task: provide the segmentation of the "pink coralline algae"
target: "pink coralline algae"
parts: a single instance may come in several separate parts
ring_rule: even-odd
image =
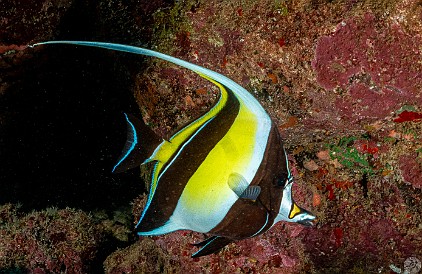
[[[324,36],[319,39],[312,64],[315,71],[318,83],[327,90],[333,90],[337,88],[348,92],[336,96],[335,105],[341,116],[352,121],[382,119],[404,104],[422,104],[422,98],[419,93],[422,88],[422,63],[415,60],[421,60],[420,43],[421,38],[417,35],[406,34],[399,24],[388,25],[384,22],[380,22],[372,14],[368,13],[362,17],[357,17],[345,20],[339,24],[336,31],[329,36]]]
[[[99,234],[94,224],[88,215],[79,210],[67,209],[55,210],[57,209],[50,209],[38,212],[34,212],[22,217],[18,215],[15,207],[9,204],[0,207],[0,270],[11,271],[17,269],[24,271],[31,271],[31,273],[88,273],[90,270],[88,265],[95,259],[97,251],[97,246],[101,241]]]
[[[288,224],[284,226],[277,224],[269,231],[253,239],[242,240],[231,244],[218,253],[204,257],[192,259],[191,254],[194,249],[192,243],[198,242],[203,240],[203,236],[198,233],[187,231],[180,231],[164,235],[158,237],[154,237],[155,244],[166,253],[170,261],[180,263],[180,273],[264,273],[297,273],[303,265],[300,251],[302,244],[302,239],[311,228],[304,228],[294,224]]]
[[[417,188],[422,189],[422,159],[420,156],[419,158],[416,153],[408,155],[402,156],[399,160],[400,169],[405,182],[410,183],[413,187]]]
[[[375,273],[374,266],[385,265],[384,261],[393,261],[400,257],[410,256],[419,250],[417,236],[400,233],[400,228],[383,214],[383,216],[374,217],[366,215],[366,209],[360,208],[355,208],[353,213],[347,213],[347,220],[340,222],[343,216],[338,216],[339,219],[337,225],[341,223],[341,227],[334,227],[329,224],[322,225],[319,229],[310,231],[305,237],[304,242],[306,252],[310,257],[313,262],[315,267],[323,267],[327,271],[318,273],[339,273],[346,269],[350,271],[349,273]],[[366,269],[361,272],[356,269]],[[355,269],[356,272],[350,270]]]

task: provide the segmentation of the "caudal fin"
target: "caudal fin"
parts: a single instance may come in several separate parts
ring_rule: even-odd
[[[122,172],[140,165],[148,158],[149,158],[155,149],[161,142],[160,138],[144,123],[142,119],[137,119],[135,116],[124,113],[127,124],[127,139],[121,154],[117,163],[114,167],[112,171],[114,173]]]

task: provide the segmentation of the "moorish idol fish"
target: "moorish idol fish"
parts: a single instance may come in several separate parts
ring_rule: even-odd
[[[277,126],[260,104],[248,91],[227,77],[213,71],[177,58],[147,49],[119,44],[96,42],[72,41],[50,41],[32,45],[59,44],[69,44],[101,48],[155,57],[181,66],[193,71],[214,84],[220,89],[219,99],[210,110],[178,131],[168,140],[164,140],[156,135],[143,121],[129,114],[125,114],[128,130],[127,141],[120,157],[112,172],[120,172],[150,162],[155,162],[146,205],[136,226],[137,233],[142,236],[160,235],[180,230],[189,230],[209,234],[209,238],[195,245],[201,247],[192,257],[197,257],[215,253],[231,242],[256,236],[263,233],[280,221],[296,222],[310,227],[316,223],[316,217],[306,210],[299,207],[292,198],[293,177],[289,169],[289,164]]]

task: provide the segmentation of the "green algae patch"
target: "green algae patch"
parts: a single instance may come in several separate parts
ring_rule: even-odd
[[[344,137],[339,140],[337,144],[328,144],[327,147],[330,151],[330,155],[331,159],[336,160],[343,166],[349,169],[353,169],[362,174],[374,175],[374,170],[369,161],[369,157],[372,157],[372,150],[364,153],[360,152],[353,144],[359,139],[353,136],[348,137]],[[367,151],[370,148],[365,147]]]

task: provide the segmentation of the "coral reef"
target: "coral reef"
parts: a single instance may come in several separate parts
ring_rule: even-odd
[[[125,249],[122,249],[115,252],[106,259],[104,263],[104,268],[106,273],[181,273],[181,264],[180,260],[173,260],[169,254],[164,250],[158,247],[156,243],[151,239],[145,238]]]
[[[409,183],[415,187],[421,189],[422,187],[422,164],[421,157],[420,157],[415,153],[411,153],[413,154],[405,155],[399,158],[399,165],[403,175],[402,175],[405,181],[405,182]]]
[[[44,101],[52,100],[60,84],[82,81],[77,87],[85,92],[94,89],[104,90],[100,96],[91,96],[90,107],[108,100],[113,107],[96,109],[100,116],[140,108],[144,119],[163,138],[211,107],[219,92],[212,84],[187,71],[158,60],[139,61],[108,53],[94,57],[93,51],[80,55],[73,53],[66,58],[70,48],[26,50],[24,45],[34,41],[65,38],[72,39],[105,40],[149,47],[220,72],[244,86],[259,100],[280,128],[295,178],[294,200],[318,215],[320,222],[317,228],[305,228],[295,224],[279,223],[263,235],[231,244],[217,254],[195,259],[189,257],[197,249],[190,244],[203,240],[205,235],[182,230],[168,235],[140,239],[131,245],[131,226],[125,218],[105,214],[94,221],[81,210],[66,209],[38,211],[19,216],[14,205],[3,205],[1,211],[0,269],[21,269],[42,273],[50,271],[87,272],[103,264],[96,253],[104,246],[102,240],[111,235],[118,240],[108,247],[104,267],[106,273],[386,273],[402,270],[411,257],[422,261],[422,136],[422,65],[421,61],[422,7],[419,0],[381,1],[187,1],[143,3],[115,1],[95,3],[47,0],[30,6],[18,15],[11,14],[13,3],[6,6],[1,24],[0,65],[3,80],[0,87],[0,100],[17,93],[15,104],[0,109],[0,127],[8,129],[22,109],[19,102],[31,95],[24,90],[47,94]],[[116,206],[117,201],[127,206],[131,201],[114,190],[127,188],[136,197],[133,201],[133,224],[137,221],[145,202],[147,176],[113,177],[102,167],[91,171],[55,173],[71,182],[80,181],[82,177],[69,177],[75,174],[94,174],[100,182],[89,181],[107,202],[96,202],[96,207]],[[0,132],[0,146],[15,148],[9,155],[21,155],[14,168],[21,170],[29,146],[7,145],[7,141],[20,139],[16,134],[8,138],[6,130]],[[43,155],[24,168],[32,171],[30,179],[37,177],[34,166],[62,161],[59,156]],[[120,92],[114,97],[104,97],[116,90],[128,90],[134,94],[137,106],[117,105],[124,95]],[[124,133],[99,142],[99,134],[95,131],[95,146],[123,144]],[[43,65],[51,58],[69,64],[67,68],[48,73]],[[44,116],[34,115],[44,106],[41,99],[25,118],[33,123]],[[88,111],[76,104],[79,99],[59,101],[56,111],[72,102],[80,112]],[[20,184],[3,186],[2,192],[19,193]],[[97,157],[111,162],[117,148]],[[74,58],[77,64],[105,62],[101,65],[81,68],[71,63]],[[58,78],[55,86],[40,85],[36,82]],[[37,80],[13,89],[36,72]],[[66,73],[73,74],[72,81],[64,82],[57,76]],[[125,126],[113,122],[113,131],[123,131]],[[86,196],[72,194],[79,198],[73,206],[86,200]],[[84,14],[83,21],[74,20],[75,14]],[[40,135],[44,138],[43,132],[34,131],[30,139]],[[73,192],[82,186],[70,184]],[[31,201],[25,196],[21,201],[25,205]],[[26,21],[35,27],[30,33]],[[148,173],[149,165],[140,171]],[[87,163],[98,161],[92,157]],[[101,85],[112,86],[112,91]]]
[[[50,208],[43,211],[30,213],[23,216],[17,212],[17,208],[10,204],[7,204],[0,207],[0,268],[2,272],[7,271],[39,273],[58,273],[62,272],[71,273],[87,273],[93,270],[90,266],[96,257],[102,238],[97,227],[90,217],[85,213],[79,210],[69,209],[60,209]]]
[[[316,73],[318,83],[327,90],[336,90],[339,95],[334,103],[338,110],[339,117],[347,122],[359,122],[363,120],[369,122],[384,118],[405,104],[422,105],[422,98],[419,93],[422,88],[422,65],[418,62],[414,62],[422,56],[417,46],[421,40],[420,34],[412,35],[404,32],[400,24],[377,20],[373,14],[367,13],[360,17],[355,17],[342,21],[332,35],[321,37],[317,43],[315,58],[312,63]]]

